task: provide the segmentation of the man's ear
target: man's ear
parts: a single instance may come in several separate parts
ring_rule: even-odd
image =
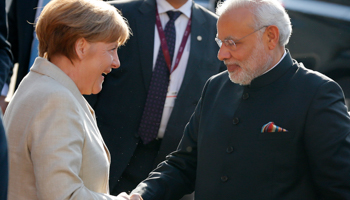
[[[75,43],[75,50],[78,57],[78,59],[82,60],[87,54],[87,51],[90,45],[89,44],[85,38],[79,38]]]
[[[267,43],[268,43],[268,47],[271,51],[272,50],[277,46],[278,46],[279,42],[279,30],[276,25],[271,25],[266,28],[266,32],[268,40]]]

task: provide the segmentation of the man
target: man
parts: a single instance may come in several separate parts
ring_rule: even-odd
[[[342,91],[338,84],[321,74],[305,68],[301,63],[297,63],[284,48],[288,41],[292,30],[289,18],[283,7],[276,0],[226,0],[217,11],[220,16],[217,25],[218,31],[216,39],[220,47],[218,58],[224,61],[228,70],[210,78],[204,88],[201,98],[189,123],[186,127],[183,138],[177,150],[168,156],[166,161],[161,163],[157,169],[132,192],[142,194],[144,200],[155,199],[178,199],[181,195],[195,191],[195,199],[232,199],[239,200],[256,199],[263,200],[267,199],[300,200],[326,199],[330,200],[343,199],[350,199],[350,118],[347,112]]]
[[[1,12],[0,17],[0,64],[1,68],[0,73],[0,90],[3,88],[4,84],[7,80],[10,69],[11,71],[12,63],[12,56],[10,50],[10,45],[7,40],[8,33],[7,26],[7,22],[5,6],[5,0],[1,0],[0,3]]]
[[[17,88],[19,83],[28,72],[29,70],[29,63],[31,52],[32,43],[34,34],[34,27],[31,23],[35,23],[36,13],[38,9],[33,9],[37,7],[41,8],[42,7],[39,3],[38,4],[39,0],[28,0],[24,1],[18,0],[12,0],[11,2],[10,9],[8,14],[9,30],[9,41],[11,44],[11,50],[13,54],[14,58],[14,63],[18,63],[18,71],[17,69],[15,88]],[[6,108],[8,103],[4,101],[8,93],[10,81],[10,76],[6,81],[4,87],[1,92],[0,100],[0,104],[4,112]],[[11,77],[12,72],[8,73]],[[37,16],[40,14],[38,12]]]
[[[112,71],[105,79],[103,90],[96,96],[86,97],[96,112],[97,121],[102,135],[112,155],[110,174],[110,188],[112,194],[118,194],[123,191],[131,191],[141,181],[146,178],[151,170],[164,159],[166,155],[175,150],[182,136],[183,130],[195,108],[206,80],[211,76],[225,69],[225,65],[216,58],[218,47],[215,40],[217,16],[190,0],[143,0],[133,1],[116,1],[111,3],[120,10],[129,23],[133,33],[127,44],[118,50],[121,64],[120,68]],[[173,46],[173,52],[171,66],[164,64],[166,77],[152,79],[160,62],[158,59],[164,58],[163,44],[160,39],[162,35],[158,32],[164,32],[165,40],[169,49]],[[146,113],[150,106],[157,106],[159,112],[152,125],[153,137],[146,139],[141,136],[145,130],[141,130],[147,122],[145,118],[157,112]],[[155,91],[165,91],[162,95],[162,102],[150,103],[151,94]],[[170,40],[166,38],[168,25],[172,21],[176,39]],[[170,82],[159,84],[163,89],[153,88],[153,83],[160,79],[168,80],[171,75]],[[168,11],[178,11],[176,18],[171,20]],[[167,44],[172,40],[176,45]],[[155,20],[158,13],[159,21]],[[183,49],[182,56],[179,50]]]
[[[5,131],[3,125],[2,116],[0,116],[0,178],[1,176],[0,183],[0,198],[1,200],[5,200],[7,199],[8,185],[9,170],[8,167],[8,152],[7,139],[5,133]]]
[[[5,0],[0,0],[0,89],[2,88],[7,79],[7,77],[12,65],[10,49],[10,45],[7,41],[7,22],[5,6]],[[7,200],[8,180],[8,155],[7,140],[4,129],[2,119],[2,114],[0,110],[0,178],[0,200]]]

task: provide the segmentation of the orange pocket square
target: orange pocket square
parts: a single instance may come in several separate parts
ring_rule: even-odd
[[[275,125],[274,122],[270,122],[266,124],[262,127],[261,131],[262,133],[267,132],[289,132],[285,129]]]

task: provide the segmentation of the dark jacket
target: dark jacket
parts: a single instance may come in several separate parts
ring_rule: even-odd
[[[159,200],[176,199],[183,194],[191,192],[195,189],[195,197],[199,200],[213,199],[258,200],[270,200],[281,199],[285,200],[350,199],[350,119],[341,89],[337,83],[323,75],[305,68],[302,64],[298,64],[287,54],[280,64],[269,72],[253,80],[250,86],[242,86],[232,83],[228,77],[228,72],[224,72],[211,78],[207,82],[196,110],[185,130],[183,138],[176,152],[172,153],[148,179],[139,185],[135,192],[140,192],[145,200]],[[262,127],[269,122],[273,122],[278,126],[289,132],[261,132]]]

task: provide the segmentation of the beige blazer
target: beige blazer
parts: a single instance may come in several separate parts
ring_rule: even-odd
[[[20,84],[4,115],[4,124],[8,136],[10,164],[8,200],[34,199],[76,199],[80,200],[97,199],[118,199],[106,194],[109,192],[108,183],[110,160],[110,154],[104,143],[97,126],[94,113],[92,109],[81,94],[73,81],[62,71],[56,66],[43,58],[37,58],[29,73]]]

